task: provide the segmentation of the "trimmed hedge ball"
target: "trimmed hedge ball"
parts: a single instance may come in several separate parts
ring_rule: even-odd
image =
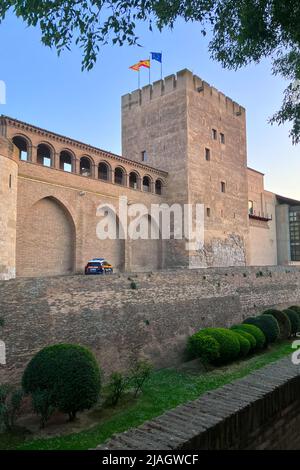
[[[206,328],[197,333],[206,336],[210,336],[214,338],[218,342],[220,346],[220,357],[213,361],[214,364],[219,365],[228,363],[239,357],[240,351],[240,345],[239,341],[234,332],[228,329],[224,328]]]
[[[233,332],[237,337],[239,341],[240,345],[240,357],[245,357],[249,354],[251,347],[250,341],[243,336],[242,332],[237,331],[239,330],[234,330]]]
[[[291,323],[288,316],[283,312],[279,310],[275,309],[270,309],[263,312],[263,315],[272,315],[277,321],[279,325],[280,331],[280,339],[286,339],[290,337],[291,335]]]
[[[82,346],[70,344],[57,344],[43,348],[33,357],[25,369],[22,379],[22,386],[25,392],[32,394],[38,391],[47,392],[51,395],[51,405],[64,413],[68,413],[71,420],[75,418],[77,412],[91,408],[98,401],[101,385],[100,370],[97,362],[94,356],[90,350]]]
[[[200,358],[206,362],[212,363],[217,360],[220,356],[220,346],[218,342],[211,336],[207,336],[200,334],[196,333],[189,338],[187,348],[190,358]]]
[[[282,312],[285,313],[289,319],[291,326],[291,335],[296,336],[297,333],[300,332],[300,315],[297,314],[295,310],[289,309],[287,309]]]
[[[299,316],[300,318],[300,306],[294,306],[296,305],[288,307],[289,310],[294,310]]]
[[[246,332],[250,334],[255,337],[256,343],[256,348],[257,350],[261,349],[265,346],[266,342],[266,338],[264,334],[261,329],[253,324],[252,324],[242,323],[244,324],[237,325],[238,329],[239,329]]]
[[[251,317],[245,320],[244,323],[247,324],[251,324],[256,326],[261,329],[265,336],[267,344],[275,342],[279,337],[280,335],[280,329],[277,320],[271,315],[266,314],[255,317]]]
[[[236,331],[246,339],[249,341],[250,345],[250,352],[255,350],[257,345],[257,343],[255,337],[251,334],[241,329],[240,328],[241,325],[235,325],[230,328],[235,331]]]

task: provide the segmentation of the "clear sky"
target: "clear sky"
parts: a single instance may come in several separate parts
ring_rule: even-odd
[[[137,61],[148,57],[150,51],[163,51],[164,57],[163,71],[166,76],[186,67],[245,107],[247,111],[248,145],[248,165],[266,174],[265,185],[268,190],[291,197],[300,199],[300,146],[293,146],[288,136],[289,128],[268,125],[268,118],[280,107],[282,96],[286,83],[280,78],[271,75],[271,63],[266,60],[257,66],[253,65],[235,72],[222,69],[220,65],[210,59],[208,52],[208,40],[202,37],[199,25],[179,21],[173,31],[166,30],[162,33],[148,31],[146,25],[139,26],[140,43],[144,47],[115,47],[107,46],[103,48],[95,68],[89,72],[81,72],[81,52],[74,47],[71,52],[65,52],[58,58],[55,51],[41,45],[38,28],[28,28],[19,20],[11,16],[0,27],[0,80],[6,81],[7,93],[7,104],[0,106],[1,113],[85,142],[116,153],[121,153],[120,97],[137,88],[137,74],[127,68]],[[160,65],[153,62],[152,79],[156,80],[160,78]],[[148,84],[148,72],[145,68],[141,77],[141,85]]]

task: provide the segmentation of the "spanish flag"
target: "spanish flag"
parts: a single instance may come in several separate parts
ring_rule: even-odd
[[[141,64],[140,66],[140,62],[138,63],[137,63],[129,67],[131,69],[135,71],[139,71]]]
[[[139,71],[141,67],[150,68],[150,60],[148,59],[146,60],[141,60],[137,63],[129,67],[131,69],[135,71]]]
[[[139,61],[140,67],[143,67],[150,68],[150,61],[149,59],[147,60],[143,60]]]

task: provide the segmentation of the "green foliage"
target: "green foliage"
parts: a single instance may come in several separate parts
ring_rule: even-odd
[[[231,327],[232,330],[237,331],[239,335],[243,336],[249,342],[250,346],[250,350],[249,352],[255,351],[257,344],[255,337],[251,334],[245,331],[240,328],[241,325],[235,325]]]
[[[131,369],[129,377],[130,385],[133,387],[134,391],[134,395],[136,398],[140,391],[141,392],[144,385],[150,378],[153,368],[153,366],[149,361],[145,360],[140,360],[135,363]]]
[[[82,68],[89,70],[95,65],[101,46],[108,44],[119,45],[140,45],[137,31],[139,22],[146,22],[151,31],[154,25],[160,30],[166,27],[173,28],[177,19],[182,18],[186,21],[196,21],[200,26],[202,35],[206,35],[208,29],[213,32],[209,47],[212,58],[218,61],[226,68],[236,69],[252,62],[256,63],[268,56],[273,60],[273,73],[278,74],[290,82],[285,92],[283,105],[280,111],[271,119],[271,123],[282,124],[286,122],[292,122],[291,136],[294,143],[300,142],[300,109],[299,102],[300,82],[300,37],[299,33],[300,15],[298,0],[199,0],[192,2],[188,0],[171,1],[167,0],[154,1],[118,0],[107,1],[89,0],[82,2],[71,0],[64,2],[9,0],[2,0],[0,4],[0,23],[4,20],[10,9],[29,26],[38,26],[43,44],[57,50],[59,55],[65,49],[69,50],[74,44],[83,51]]]
[[[271,315],[277,320],[280,330],[280,339],[286,339],[290,337],[291,335],[291,324],[289,319],[285,312],[275,309],[270,309],[263,312],[264,315]]]
[[[290,310],[292,310],[296,312],[299,316],[300,318],[300,306],[291,306],[287,308]]]
[[[276,319],[271,315],[265,314],[255,317],[251,317],[245,320],[244,323],[247,324],[251,324],[256,326],[261,329],[265,336],[267,344],[272,343],[278,340],[280,335],[280,331],[278,323]]]
[[[7,384],[5,384],[0,386],[0,430],[12,431],[15,426],[15,420],[19,414],[22,402],[23,397],[23,393],[21,389],[17,389]]]
[[[202,334],[199,332],[189,337],[188,341],[187,350],[189,354],[190,358],[194,358],[198,357],[201,358],[204,363],[213,363],[219,359],[220,355],[220,346],[217,340],[211,336]]]
[[[285,313],[289,319],[291,326],[291,335],[295,335],[294,336],[299,332],[300,332],[300,315],[297,314],[295,310],[289,309],[287,309],[282,312]]]
[[[218,358],[212,360],[212,363],[219,365],[228,363],[232,361],[238,357],[240,353],[240,346],[239,341],[235,334],[232,331],[225,328],[206,328],[199,331],[198,334],[200,336],[209,336],[215,339],[219,343],[220,349]]]
[[[108,400],[113,406],[117,405],[120,399],[124,394],[127,389],[129,388],[130,382],[129,378],[123,374],[119,372],[115,372],[111,374],[109,382],[107,387],[108,393]]]
[[[131,289],[136,290],[138,287],[136,282],[132,280],[130,285]]]
[[[261,349],[265,346],[266,342],[266,338],[264,334],[261,329],[253,324],[248,324],[244,323],[235,327],[239,330],[244,331],[250,334],[255,338],[256,342],[256,349]]]
[[[66,435],[42,438],[28,438],[23,444],[19,442],[13,443],[10,435],[9,440],[0,434],[0,448],[3,449],[32,450],[85,450],[93,448],[106,441],[113,435],[123,432],[131,428],[135,428],[143,423],[163,414],[168,410],[192,400],[195,400],[211,390],[216,389],[248,375],[252,372],[291,354],[291,346],[289,341],[281,343],[276,343],[267,351],[230,366],[226,366],[222,369],[215,369],[203,374],[199,368],[199,373],[193,373],[189,370],[167,369],[161,369],[154,372],[144,388],[144,393],[129,406],[125,408],[123,403],[113,410],[113,414],[109,409],[97,416],[98,421],[94,426]]]
[[[44,428],[47,422],[55,410],[54,399],[52,391],[47,389],[42,390],[37,388],[32,394],[32,405],[35,413],[39,415],[41,419],[40,424],[40,428]]]
[[[35,399],[38,407],[41,405],[45,410],[50,407],[56,408],[65,413],[68,413],[70,420],[75,419],[76,413],[92,407],[98,400],[101,386],[100,371],[96,360],[92,353],[86,348],[78,345],[66,344],[57,344],[45,348],[40,351],[34,356],[25,369],[22,379],[22,386],[25,392],[32,395],[36,393]]]
[[[249,354],[251,347],[250,341],[243,336],[238,330],[233,330],[234,333],[237,337],[239,341],[240,347],[240,355],[241,357],[245,357]]]

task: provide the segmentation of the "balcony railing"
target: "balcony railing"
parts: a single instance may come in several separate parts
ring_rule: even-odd
[[[267,222],[272,220],[272,214],[270,215],[265,213],[257,212],[253,210],[249,209],[249,218],[251,218],[253,219]]]

